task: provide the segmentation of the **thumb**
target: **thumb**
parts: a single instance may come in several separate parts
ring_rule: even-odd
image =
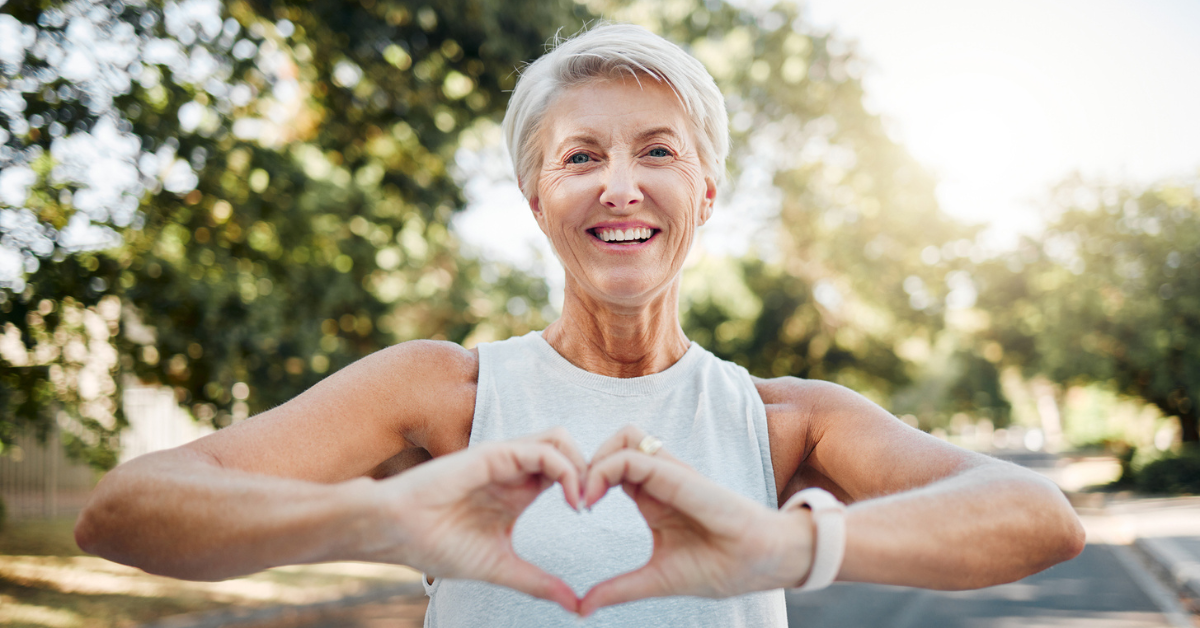
[[[600,608],[668,594],[667,588],[662,580],[660,571],[654,567],[653,562],[636,570],[619,575],[594,586],[579,603],[578,613],[582,617],[587,617]]]

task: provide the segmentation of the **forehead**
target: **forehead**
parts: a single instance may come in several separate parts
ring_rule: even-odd
[[[647,76],[625,77],[595,80],[568,88],[549,107],[543,121],[543,147],[551,154],[561,148],[564,143],[590,142],[604,145],[629,142],[646,135],[673,135],[678,141],[692,145],[692,124],[677,96],[668,85]]]

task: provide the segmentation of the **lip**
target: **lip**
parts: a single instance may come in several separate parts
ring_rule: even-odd
[[[620,251],[635,251],[649,246],[663,230],[642,221],[608,221],[593,225],[585,230],[595,244],[607,250]],[[631,243],[625,242],[620,243],[608,242],[600,239],[597,233],[600,229],[618,229],[625,230],[634,228],[646,228],[651,230],[651,236],[643,242],[635,242]]]
[[[606,222],[597,223],[587,228],[588,231],[606,228],[616,229],[643,228],[648,228],[657,231],[661,230],[654,225],[641,221],[604,221]]]

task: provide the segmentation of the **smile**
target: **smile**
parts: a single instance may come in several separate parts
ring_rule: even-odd
[[[595,237],[605,242],[617,244],[622,244],[626,243],[630,244],[646,242],[659,232],[659,230],[645,227],[634,227],[629,229],[597,228],[589,229],[588,232]]]

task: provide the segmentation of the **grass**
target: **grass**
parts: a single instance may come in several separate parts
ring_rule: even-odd
[[[249,608],[283,604],[299,604],[339,598],[373,588],[414,580],[418,575],[405,567],[346,563],[283,567],[219,583],[193,582],[155,576],[84,553],[74,543],[72,518],[47,521],[10,521],[0,532],[0,626],[10,628],[131,628],[150,621],[184,613],[194,613],[233,607]]]
[[[0,530],[0,555],[41,556],[82,556],[86,554],[79,549],[74,540],[73,531],[75,518],[63,518],[54,520],[32,520],[9,522]]]

